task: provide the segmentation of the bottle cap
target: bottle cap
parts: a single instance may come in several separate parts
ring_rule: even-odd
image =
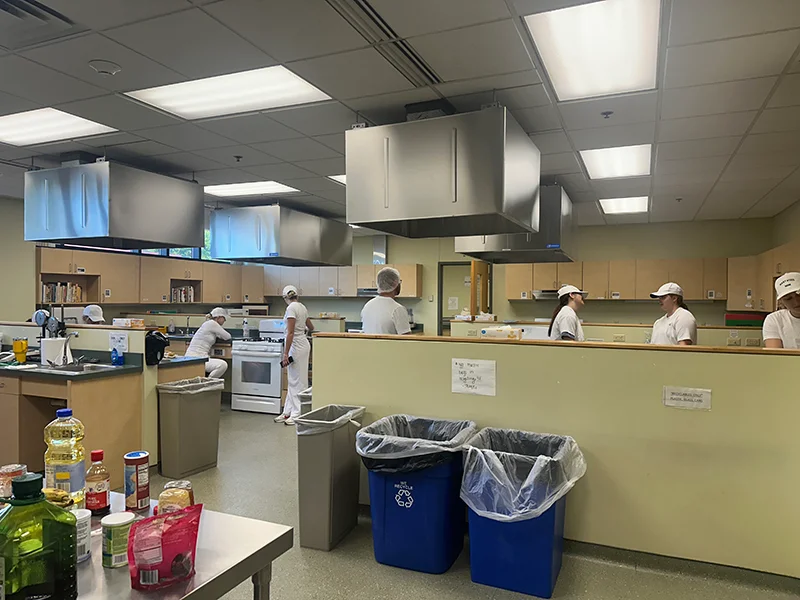
[[[104,457],[104,451],[101,449],[97,450],[92,450],[90,454],[91,461],[94,462],[102,461]]]
[[[34,473],[29,473],[12,479],[12,494],[15,499],[34,499],[41,495],[43,486],[43,479],[42,475]]]
[[[74,414],[71,408],[65,408],[63,409],[58,409],[56,413],[57,417],[60,418],[70,417]]]

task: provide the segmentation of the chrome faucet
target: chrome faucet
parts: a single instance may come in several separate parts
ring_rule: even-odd
[[[67,359],[69,348],[70,339],[73,337],[79,337],[79,332],[70,332],[65,335],[65,340],[63,350],[63,354],[61,364],[66,366],[67,362]]]

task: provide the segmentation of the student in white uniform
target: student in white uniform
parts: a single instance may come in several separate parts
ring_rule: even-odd
[[[581,341],[585,340],[581,324],[577,313],[584,307],[584,299],[587,293],[572,285],[564,285],[558,291],[559,303],[554,312],[548,332],[550,340]]]
[[[657,291],[650,294],[651,298],[658,299],[660,306],[666,314],[654,322],[651,339],[651,344],[660,345],[697,345],[697,327],[695,318],[685,305],[683,298],[683,290],[678,284],[671,282],[662,285]]]
[[[299,300],[298,291],[294,286],[288,285],[283,290],[283,297],[287,307],[284,317],[286,328],[286,336],[284,344],[284,352],[281,364],[286,369],[288,382],[286,400],[283,413],[273,420],[277,423],[283,423],[288,426],[295,425],[294,419],[300,415],[301,402],[299,394],[309,388],[308,370],[310,351],[310,344],[306,333],[313,331],[313,326],[309,318],[307,309]]]
[[[231,340],[231,334],[223,328],[228,316],[227,310],[217,306],[206,316],[206,320],[195,333],[184,356],[199,357],[206,357],[205,371],[210,378],[221,379],[229,367],[225,360],[210,357],[211,349],[218,339],[225,341]]]
[[[99,305],[93,304],[85,307],[83,311],[82,319],[84,324],[97,325],[104,324],[105,322],[102,308]]]
[[[411,330],[407,309],[395,300],[401,289],[400,273],[395,269],[390,267],[386,267],[377,272],[376,281],[379,295],[367,302],[361,312],[363,333],[376,334],[409,334]]]
[[[783,308],[768,315],[764,321],[762,335],[766,348],[781,349],[779,348],[794,349],[800,348],[800,272],[789,272],[776,279],[775,286],[778,302]]]

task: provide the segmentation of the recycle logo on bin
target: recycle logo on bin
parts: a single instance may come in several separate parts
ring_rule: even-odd
[[[398,506],[406,508],[410,508],[413,504],[413,498],[411,495],[411,491],[407,489],[399,489],[395,497]]]

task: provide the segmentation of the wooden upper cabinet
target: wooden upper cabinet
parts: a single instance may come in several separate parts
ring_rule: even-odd
[[[86,274],[99,275],[99,290],[100,302],[104,304],[136,304],[140,302],[140,255],[125,253],[93,252],[75,252],[73,258],[74,264],[85,270]],[[158,296],[159,303],[162,296]]]
[[[141,256],[140,261],[140,298],[142,303],[156,303],[169,302],[171,297],[171,291],[170,284],[172,273],[172,261],[168,259],[148,256]]]
[[[568,263],[557,263],[557,278],[558,284],[557,289],[565,285],[573,285],[581,289],[583,285],[583,263],[579,261]]]
[[[668,278],[662,284],[668,281],[676,283],[684,290],[684,299],[689,300],[701,300],[705,298],[703,278],[704,270],[704,263],[703,259],[671,259],[667,261],[668,265]]]
[[[361,264],[356,266],[356,273],[357,289],[368,289],[376,287],[375,274],[376,276],[376,265],[370,264]]]
[[[557,263],[535,263],[533,266],[533,290],[551,290],[558,289],[558,276]]]
[[[655,291],[663,284],[669,282],[669,263],[667,260],[660,259],[656,260],[636,260],[636,281],[635,288],[636,290],[635,299],[650,299],[650,294]]]
[[[773,269],[772,273],[776,276],[780,276],[787,272],[796,272],[800,271],[800,241],[795,241],[780,246],[772,250],[772,259]]]
[[[703,294],[705,299],[726,299],[728,296],[727,292],[728,284],[728,258],[707,258],[703,260]]]
[[[774,288],[775,272],[774,250],[768,250],[758,256],[758,261],[756,305],[755,310],[770,312],[775,310],[776,302],[776,296]]]
[[[337,267],[338,280],[337,293],[336,295],[344,297],[357,297],[356,267],[354,266]]]
[[[68,274],[72,273],[73,263],[73,251],[61,249],[45,247],[37,247],[38,259],[38,268],[40,273],[49,274]]]
[[[211,304],[242,303],[242,272],[240,266],[221,263],[207,262],[203,267],[203,278],[202,299],[203,303]]]
[[[504,265],[506,298],[509,300],[531,300],[533,287],[533,264],[528,263],[526,264],[508,264]]]
[[[291,285],[299,290],[300,286],[300,273],[298,267],[294,267],[280,266],[281,289],[278,295],[282,295],[282,291],[287,285]]]
[[[734,257],[727,259],[727,310],[756,310],[757,306],[759,256],[745,256],[743,257]]]
[[[281,296],[282,294],[281,279],[281,267],[276,265],[264,265],[264,295],[268,297]]]
[[[300,296],[313,297],[320,296],[319,275],[319,267],[298,267],[299,275],[299,292]]]
[[[244,265],[241,267],[242,279],[242,303],[255,303],[260,304],[264,302],[264,288],[265,282],[264,267],[257,265]]]
[[[587,261],[583,263],[583,280],[581,289],[587,292],[587,299],[609,299],[609,261]]]
[[[338,288],[339,271],[339,267],[319,267],[318,287],[319,295],[322,296],[338,296],[339,294]]]
[[[636,298],[637,278],[636,260],[618,260],[609,262],[609,299],[617,299],[624,300]]]
[[[398,270],[402,282],[399,297],[418,298],[422,298],[422,282],[423,266],[420,264],[396,264],[392,265],[379,265],[380,268],[376,269],[376,277],[381,268],[385,266],[390,266]]]

